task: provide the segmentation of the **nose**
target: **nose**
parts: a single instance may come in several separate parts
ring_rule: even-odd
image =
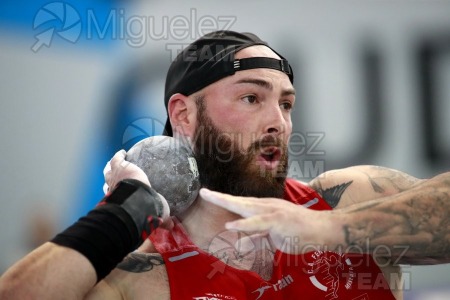
[[[275,134],[273,135],[278,135],[282,133],[286,130],[286,121],[285,117],[282,112],[280,106],[277,104],[274,108],[274,106],[269,107],[266,112],[266,116],[264,117],[265,121],[265,124],[264,133]]]

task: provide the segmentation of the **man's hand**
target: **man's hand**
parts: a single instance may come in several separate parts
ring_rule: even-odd
[[[121,150],[117,152],[112,158],[106,165],[103,172],[105,179],[105,183],[103,189],[106,195],[110,190],[115,188],[119,182],[125,179],[133,179],[138,180],[147,185],[151,187],[150,183],[147,176],[143,170],[134,164],[130,162],[125,160],[126,152],[125,150]],[[170,211],[169,206],[166,199],[162,195],[158,193],[163,205],[163,218],[166,219],[170,215]]]
[[[135,179],[140,181],[150,186],[151,186],[147,176],[144,171],[134,164],[129,162],[125,160],[126,151],[122,149],[123,150],[118,151],[106,165],[103,172],[105,179],[104,192],[107,193],[107,191],[113,189],[117,184],[119,182],[125,179]]]
[[[334,220],[335,216],[331,211],[314,211],[292,203],[282,199],[268,198],[238,197],[212,191],[205,189],[200,189],[200,196],[207,201],[208,201],[240,215],[245,218],[236,221],[225,223],[226,229],[250,232],[268,232],[275,246],[281,251],[291,254],[300,254],[315,250],[319,248],[323,250],[334,250],[338,245],[338,241],[343,241],[343,236],[342,229],[336,227]]]

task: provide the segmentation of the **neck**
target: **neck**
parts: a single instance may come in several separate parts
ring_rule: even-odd
[[[219,234],[226,231],[224,223],[235,220],[240,218],[240,216],[230,212],[207,201],[198,196],[192,205],[183,213],[178,216],[184,228],[188,233],[190,238],[199,248],[208,249],[208,247],[213,238]]]
[[[272,275],[274,249],[269,237],[265,234],[257,234],[250,236],[243,234],[239,234],[233,231],[226,231],[225,226],[226,222],[232,221],[241,218],[239,216],[204,200],[199,196],[194,203],[189,207],[187,211],[178,216],[184,228],[187,232],[192,242],[205,251],[221,259],[226,258],[225,263],[237,269],[248,270],[257,273],[266,280],[270,279]],[[229,246],[234,244],[234,248]]]

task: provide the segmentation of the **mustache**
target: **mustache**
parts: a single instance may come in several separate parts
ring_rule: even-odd
[[[249,153],[255,152],[262,149],[269,147],[274,147],[282,149],[286,148],[286,146],[281,138],[271,135],[267,135],[265,136],[264,136],[260,139],[252,143],[247,149]]]

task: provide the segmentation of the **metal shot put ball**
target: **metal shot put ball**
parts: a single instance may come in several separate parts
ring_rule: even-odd
[[[171,215],[176,215],[186,210],[193,202],[197,197],[200,187],[199,176],[196,161],[192,154],[191,148],[178,139],[166,136],[153,136],[142,140],[135,144],[127,153],[126,160],[139,166],[146,174],[152,187],[159,193],[165,197],[169,205]]]

